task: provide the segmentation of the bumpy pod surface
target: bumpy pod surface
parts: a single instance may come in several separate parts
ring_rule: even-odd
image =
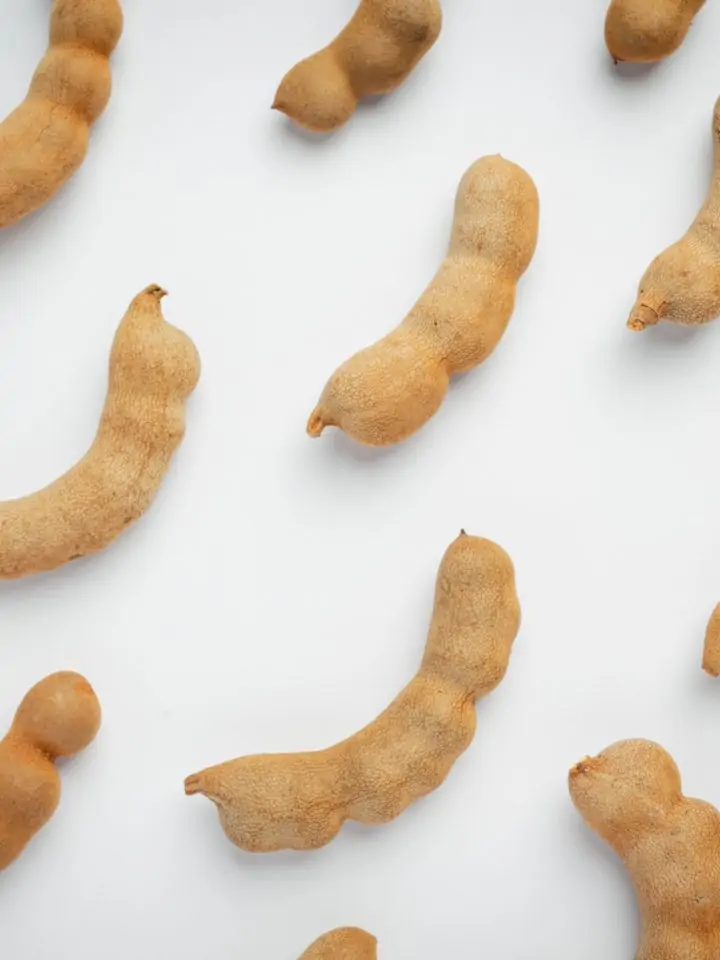
[[[0,503],[0,579],[11,579],[53,569],[67,562],[102,549],[146,511],[152,501],[185,430],[185,402],[198,382],[200,366],[197,350],[187,335],[163,320],[159,302],[166,292],[154,284],[135,297],[117,329],[110,355],[108,392],[96,438],[86,456],[65,474],[45,488],[29,496]]]
[[[699,213],[684,236],[654,259],[640,281],[636,302],[628,320],[630,330],[639,331],[662,320],[685,325],[699,325],[712,320],[720,314],[720,98],[713,111],[714,173],[708,196]]]
[[[121,36],[123,23],[122,11],[117,0],[54,0],[50,17],[49,46],[33,77],[26,98],[0,125],[0,228],[16,222],[48,201],[80,166],[86,154],[90,127],[105,109],[111,92],[109,57]]]
[[[653,63],[668,57],[678,49],[684,40],[695,16],[706,0],[614,0],[608,9],[605,25],[605,38],[608,49],[616,62],[625,61],[643,63]]]
[[[217,805],[223,830],[232,842],[249,852],[320,848],[332,840],[348,818],[367,824],[381,824],[396,818],[407,806],[437,788],[473,739],[476,725],[474,703],[497,686],[505,674],[520,620],[513,565],[507,554],[496,543],[462,534],[450,545],[441,562],[437,578],[433,616],[423,660],[416,676],[376,720],[347,740],[327,749],[308,753],[246,756],[208,769],[185,779],[186,794],[204,794]]]
[[[504,333],[514,307],[517,282],[528,267],[536,247],[539,221],[539,200],[535,184],[523,169],[498,155],[478,159],[463,176],[458,189],[449,251],[437,274],[403,322],[382,340],[352,356],[332,374],[307,424],[308,434],[317,438],[327,426],[337,426],[355,440],[372,447],[398,443],[419,429],[439,408],[446,394],[451,375],[471,370],[491,354]]]
[[[86,678],[71,672],[62,672],[48,676],[33,687],[26,695],[17,711],[9,732],[0,743],[0,871],[16,859],[36,833],[47,823],[57,808],[60,797],[60,779],[54,763],[58,758],[74,755],[90,744],[97,734],[101,719],[100,703]]]
[[[402,83],[439,36],[442,20],[441,8],[437,0],[362,0],[351,21],[329,45],[296,65],[283,77],[272,107],[288,115],[297,124],[316,132],[327,132],[345,123],[355,110],[361,97],[389,93]]]
[[[362,929],[351,927],[344,927],[332,930],[320,937],[310,945],[299,960],[377,960],[377,939]]]
[[[679,771],[670,755],[656,743],[644,740],[628,740],[615,743],[595,757],[583,760],[570,771],[569,784],[572,800],[588,826],[613,848],[628,869],[639,901],[642,929],[636,960],[716,960],[720,955],[720,813],[710,804],[683,796]]]

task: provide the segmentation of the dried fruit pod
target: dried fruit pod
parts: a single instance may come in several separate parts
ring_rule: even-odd
[[[438,571],[433,615],[423,660],[416,676],[376,720],[350,738],[327,749],[308,753],[248,756],[209,768],[185,779],[186,794],[204,794],[217,805],[222,826],[230,841],[250,852],[268,852],[283,849],[307,850],[322,847],[333,839],[348,818],[371,825],[393,820],[410,804],[439,787],[474,737],[476,722],[474,703],[495,688],[504,677],[520,620],[513,565],[505,551],[491,541],[462,534],[448,547]]]
[[[720,676],[720,603],[714,609],[708,622],[706,630],[702,665],[704,670],[709,674],[714,677]]]
[[[53,815],[60,800],[60,779],[54,763],[58,758],[74,755],[89,745],[97,734],[101,719],[100,703],[86,678],[71,672],[61,672],[50,675],[33,687],[26,695],[17,711],[9,732],[0,743],[0,871],[10,865],[21,853],[28,843]]]
[[[327,426],[337,426],[356,441],[373,447],[398,443],[419,429],[440,408],[452,375],[471,370],[491,354],[504,333],[514,308],[516,285],[532,260],[538,236],[539,200],[534,182],[522,168],[498,155],[478,159],[463,176],[457,192],[450,249],[437,274],[403,322],[382,340],[352,356],[331,375],[307,424],[307,433],[317,438]]]
[[[720,814],[711,804],[682,795],[680,774],[671,756],[659,744],[640,739],[617,742],[595,757],[583,760],[570,771],[569,786],[573,802],[588,826],[613,848],[628,869],[639,900],[642,928],[637,960],[711,960],[720,954]]]
[[[700,325],[712,320],[720,314],[720,97],[715,104],[713,115],[714,167],[713,178],[706,201],[685,235],[653,260],[640,281],[637,298],[627,323],[630,330],[639,331],[664,319],[682,325]]]
[[[121,35],[123,23],[122,11],[117,0],[54,0],[50,17],[49,46],[33,77],[26,98],[0,125],[0,228],[13,224],[47,202],[80,166],[86,155],[90,127],[105,109],[111,90],[109,58]]]
[[[335,929],[325,934],[312,943],[302,955],[299,960],[376,960],[377,954],[377,939],[360,928],[347,927]]]
[[[625,61],[643,63],[657,62],[673,54],[683,42],[695,16],[704,4],[705,0],[612,0],[606,16],[605,37],[608,49],[616,62]]]
[[[199,381],[200,363],[196,348],[188,336],[164,320],[159,303],[166,291],[153,284],[135,297],[117,329],[110,356],[108,394],[94,443],[83,459],[49,486],[29,496],[0,503],[0,579],[12,579],[56,568],[69,561],[101,550],[144,513],[154,498],[171,459],[185,432],[185,402]]]
[[[362,0],[350,22],[328,46],[297,64],[285,75],[276,93],[273,108],[283,112],[299,125],[316,132],[327,132],[345,123],[355,110],[359,100],[364,97],[389,93],[402,83],[438,38],[442,22],[442,12],[438,0]]]

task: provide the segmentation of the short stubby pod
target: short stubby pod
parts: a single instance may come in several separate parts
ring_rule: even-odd
[[[532,259],[538,239],[539,201],[535,183],[521,167],[497,155],[478,159],[463,176],[457,191],[450,249],[437,274],[403,322],[387,336],[348,359],[331,375],[307,424],[308,434],[317,438],[328,425],[338,427],[360,444],[382,446],[400,442],[419,429],[439,408],[446,394],[451,375],[471,370],[487,358],[501,339],[514,308],[516,285]]]
[[[90,127],[105,109],[111,93],[109,58],[122,33],[123,17],[118,0],[54,0],[50,16],[49,47],[33,76],[26,99],[0,124],[0,228],[13,224],[47,202],[80,166],[86,155]]]
[[[271,754],[243,757],[202,771],[185,779],[186,794],[204,794],[217,805],[222,826],[231,842],[250,852],[269,852],[283,849],[310,850],[329,844],[348,818],[367,824],[382,824],[395,818],[412,803],[439,787],[473,739],[476,726],[474,703],[496,687],[505,675],[520,619],[513,564],[503,549],[490,541],[462,533],[446,550],[437,575],[434,609],[424,655],[416,676],[377,719],[349,739],[321,751],[292,754]]]
[[[684,41],[694,17],[704,4],[705,0],[612,0],[606,16],[605,29],[606,46],[616,62],[652,63],[662,60],[674,53]]]
[[[377,960],[377,939],[370,934],[359,928],[349,927],[343,927],[332,930],[315,940],[303,953],[299,960]]]
[[[166,291],[152,284],[133,299],[115,334],[110,356],[108,389],[100,424],[90,450],[74,467],[43,489],[23,498],[0,502],[0,579],[13,579],[57,568],[67,562],[102,550],[149,508],[185,431],[185,403],[199,381],[200,363],[196,348],[188,336],[164,320],[159,304]]]
[[[671,756],[660,745],[646,740],[626,740],[613,744],[594,757],[584,759],[569,771],[570,798],[589,827],[614,849],[629,871],[639,902],[642,927],[637,960],[716,960],[720,955],[720,812],[708,803],[682,795],[680,773]]]
[[[637,299],[627,323],[631,330],[640,331],[663,320],[683,325],[700,325],[711,321],[720,314],[720,98],[715,102],[712,127],[714,147],[714,174],[707,198],[696,218],[683,237],[656,257],[647,269],[639,284]]]
[[[0,743],[0,871],[10,865],[21,853],[28,843],[53,815],[60,800],[60,779],[54,763],[57,759],[74,755],[89,745],[97,734],[101,720],[100,704],[91,686],[85,678],[73,672],[61,672],[50,675],[33,687],[25,696],[17,711],[9,732]]]
[[[360,99],[367,96],[390,93],[402,83],[439,36],[443,16],[438,0],[361,0],[359,7],[348,24],[328,46],[297,64],[285,75],[276,93],[273,108],[283,112],[299,125],[315,132],[327,132],[345,123],[354,112]]]

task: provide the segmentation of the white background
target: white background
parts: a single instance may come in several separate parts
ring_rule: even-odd
[[[51,670],[76,669],[92,680],[104,707],[104,725],[94,746],[63,767],[63,800],[56,816],[0,880],[2,955],[23,960],[186,960],[212,956],[294,960],[314,937],[337,924],[358,924],[379,935],[381,960],[435,960],[438,956],[603,960],[633,955],[638,924],[632,890],[619,861],[583,827],[568,798],[565,773],[572,763],[622,737],[644,736],[663,742],[680,764],[688,793],[720,802],[720,689],[699,670],[705,621],[720,593],[720,501],[718,495],[720,324],[693,332],[663,327],[634,336],[623,326],[648,260],[685,230],[705,194],[711,168],[710,116],[719,87],[720,8],[708,4],[679,54],[655,70],[614,69],[603,43],[604,0],[446,1],[442,37],[401,91],[359,112],[329,139],[303,136],[269,106],[284,70],[334,36],[353,11],[353,0],[126,0],[126,30],[113,61],[114,93],[80,173],[46,208],[0,236],[0,499],[24,495],[57,477],[90,446],[104,398],[108,349],[117,323],[134,293],[152,281],[168,287],[165,316],[196,339],[204,373],[189,406],[188,433],[150,513],[105,552],[45,576],[0,585],[0,722],[4,730],[26,689]],[[347,825],[333,844],[315,853],[249,856],[226,842],[209,801],[183,796],[183,777],[199,768],[249,752],[317,748],[346,736],[376,715],[412,675],[422,653],[439,557],[461,526],[502,543],[515,560],[524,619],[505,682],[479,709],[478,735],[441,789],[383,828]],[[410,441],[383,452],[365,451],[332,430],[313,442],[303,429],[326,378],[338,363],[397,324],[430,279],[446,250],[456,183],[473,160],[497,151],[526,167],[542,196],[540,242],[505,337],[490,361],[455,385],[438,415]],[[1,0],[0,116],[20,101],[44,47],[48,8],[45,0]]]

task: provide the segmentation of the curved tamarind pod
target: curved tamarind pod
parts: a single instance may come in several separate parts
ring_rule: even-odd
[[[694,18],[704,4],[705,0],[612,0],[607,12],[605,27],[605,40],[610,53],[616,62],[652,63],[662,60],[674,53],[683,42]]]
[[[442,23],[442,13],[438,0],[362,0],[350,22],[328,46],[295,65],[281,81],[272,106],[285,114],[298,124],[314,132],[327,132],[345,123],[355,110],[360,99],[367,96],[389,93],[402,83],[438,38]]]
[[[714,677],[720,676],[720,603],[714,609],[708,622],[706,630],[702,665],[705,672]]]
[[[639,331],[662,320],[684,325],[700,325],[712,320],[720,314],[720,97],[715,104],[713,115],[714,163],[714,174],[707,198],[693,223],[683,237],[660,254],[653,260],[640,281],[637,299],[627,323],[630,330]]]
[[[462,534],[446,550],[437,577],[434,609],[424,657],[417,675],[375,721],[348,739],[328,749],[307,753],[248,756],[209,768],[185,779],[186,794],[204,794],[217,805],[222,828],[233,843],[249,852],[320,848],[334,838],[347,818],[369,824],[381,824],[397,817],[407,806],[437,788],[473,739],[476,723],[474,702],[495,688],[505,674],[520,620],[513,565],[507,554],[493,542]]]
[[[534,255],[538,235],[539,201],[535,185],[525,170],[500,156],[486,156],[473,163],[458,185],[450,249],[438,272],[403,322],[387,336],[348,359],[331,375],[308,422],[307,434],[317,438],[327,426],[337,426],[358,442],[371,446],[382,446],[400,442],[419,429],[437,411],[445,397],[451,376],[474,368],[491,354],[504,333],[514,308],[516,285]]]
[[[60,797],[60,779],[54,763],[59,758],[73,755],[84,749],[96,736],[101,720],[100,704],[91,686],[85,678],[73,672],[62,672],[50,675],[38,683],[26,694],[15,715],[10,731],[0,743],[0,871],[10,865],[20,854],[32,838],[49,820],[57,808]]]
[[[301,956],[299,960],[377,960],[377,939],[360,928],[348,927],[334,929],[323,935],[311,944]]]
[[[110,356],[108,392],[97,435],[88,453],[70,470],[44,489],[26,497],[0,503],[0,579],[11,579],[49,570],[103,548],[144,513],[154,498],[174,452],[185,432],[185,402],[197,384],[201,367],[196,349],[189,337],[163,319],[159,302],[166,292],[154,284],[135,297],[117,329]]]
[[[122,11],[117,0],[54,0],[50,17],[49,48],[34,73],[26,99],[0,124],[0,228],[13,224],[48,201],[80,166],[86,155],[90,127],[105,109],[111,92],[109,57],[121,36],[123,23]]]
[[[713,960],[720,956],[720,812],[708,803],[682,795],[680,774],[671,756],[659,744],[644,740],[626,740],[611,745],[595,757],[582,760],[569,773],[569,789],[574,804],[589,827],[614,849],[628,870],[639,901],[642,929],[636,960]]]

